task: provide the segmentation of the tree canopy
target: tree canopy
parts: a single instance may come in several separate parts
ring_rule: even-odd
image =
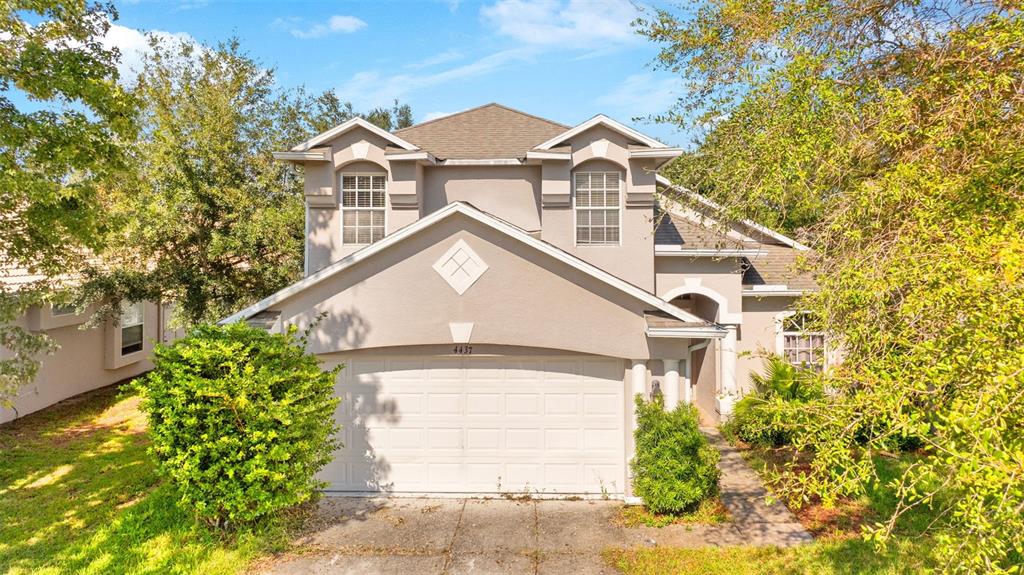
[[[675,183],[703,192],[722,204],[725,217],[751,217],[797,235],[815,248],[810,260],[821,289],[801,301],[843,350],[844,362],[825,376],[834,395],[788,414],[796,447],[814,455],[808,472],[787,474],[792,498],[822,497],[826,502],[859,492],[876,477],[871,457],[910,436],[923,442],[922,458],[900,479],[901,509],[917,505],[936,506],[940,519],[934,526],[938,556],[951,572],[1014,572],[1024,560],[1024,255],[1024,26],[1017,2],[865,0],[706,0],[685,10],[655,10],[637,22],[640,32],[663,46],[657,63],[680,74],[691,90],[659,119],[698,131],[696,147],[668,170]],[[882,540],[898,525],[899,511],[890,523],[874,526],[872,533]]]
[[[118,84],[117,52],[106,48],[100,42],[115,15],[111,5],[83,2],[9,0],[0,9],[0,220],[0,273],[9,274],[13,269],[35,280],[14,290],[0,281],[0,345],[12,353],[0,362],[0,403],[4,403],[20,385],[34,378],[38,365],[33,356],[53,347],[44,335],[31,333],[12,323],[28,305],[39,302],[45,293],[59,287],[57,280],[75,274],[88,254],[100,248],[106,223],[98,184],[125,164],[122,143],[135,137],[134,99]]]
[[[272,154],[358,115],[387,129],[411,122],[411,108],[397,103],[362,114],[329,91],[313,96],[301,89],[288,90],[278,87],[273,72],[248,55],[237,40],[211,46],[154,40],[132,92],[140,103],[141,137],[131,145],[130,168],[111,181],[107,193],[109,209],[118,225],[110,235],[102,264],[91,270],[82,298],[106,303],[101,315],[115,313],[119,301],[145,299],[175,303],[183,324],[217,320],[299,279],[303,268],[304,214],[302,183],[293,166],[273,160]]]

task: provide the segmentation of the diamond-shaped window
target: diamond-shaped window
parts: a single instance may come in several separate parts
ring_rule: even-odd
[[[479,279],[488,268],[487,264],[473,251],[465,241],[460,239],[434,263],[433,268],[455,291],[461,295]]]

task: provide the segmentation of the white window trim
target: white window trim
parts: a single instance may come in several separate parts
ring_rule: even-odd
[[[140,301],[128,303],[131,306],[139,306],[139,319],[138,323],[129,324],[119,321],[118,326],[119,331],[118,346],[118,354],[120,358],[130,357],[138,353],[145,351],[145,319],[146,307],[145,302]],[[141,347],[137,350],[125,353],[124,334],[124,329],[138,326],[142,327]],[[124,317],[123,310],[120,318]]]
[[[823,364],[823,370],[827,370],[834,362],[826,333],[822,331],[785,331],[785,320],[803,312],[789,310],[780,313],[776,315],[776,354],[785,358],[785,335],[822,336],[823,342],[822,348]]]
[[[388,234],[389,216],[388,218],[389,206],[388,188],[389,184],[387,172],[347,172],[339,171],[336,178],[338,189],[338,204],[340,212],[340,227],[339,232],[341,236],[341,246],[367,246],[376,242],[372,240],[368,243],[362,243],[356,242],[346,243],[344,239],[344,232],[345,228],[344,219],[345,210],[344,201],[344,196],[343,177],[350,176],[367,176],[384,177],[384,206],[380,208],[366,207],[350,207],[349,210],[373,210],[382,211],[384,215],[383,228],[384,226],[384,233],[381,239]]]
[[[577,248],[596,248],[617,247],[621,247],[624,234],[623,232],[624,190],[623,190],[626,177],[624,171],[596,170],[584,170],[574,171],[572,175],[572,187],[571,191],[573,219],[572,231],[573,241],[573,246]],[[619,231],[617,243],[608,243],[596,244],[590,243],[582,244],[578,244],[577,221],[578,212],[576,204],[577,193],[576,180],[577,175],[583,173],[600,173],[604,174],[611,173],[616,173],[619,177],[619,203],[617,207],[619,223],[618,227]],[[595,209],[609,209],[607,208],[592,208]]]

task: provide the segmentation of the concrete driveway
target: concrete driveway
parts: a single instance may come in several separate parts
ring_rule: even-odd
[[[695,547],[745,545],[791,546],[811,542],[811,537],[780,502],[768,504],[762,481],[714,428],[703,430],[721,453],[720,495],[731,521],[716,525],[671,525],[663,528],[625,527],[618,520],[623,503],[614,501],[521,500],[491,499],[370,499],[325,497],[320,503],[306,535],[298,539],[295,552],[273,558],[253,567],[255,572],[266,574],[470,574],[564,574],[591,575],[617,572],[602,561],[601,553],[605,548],[642,546]]]
[[[601,550],[614,546],[663,545],[679,547],[734,545],[750,541],[731,523],[717,525],[671,526],[659,529],[622,527],[617,520],[622,503],[609,501],[524,501],[465,499],[406,499],[374,500],[350,498],[324,498],[309,533],[298,540],[298,550],[256,566],[256,572],[268,574],[362,574],[379,573],[456,574],[471,573],[492,574],[600,574],[617,572],[602,562]]]

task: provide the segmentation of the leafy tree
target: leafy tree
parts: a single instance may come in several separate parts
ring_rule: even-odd
[[[659,63],[682,74],[692,90],[660,119],[700,129],[697,149],[673,168],[676,181],[709,194],[725,205],[726,215],[753,217],[801,234],[813,245],[820,292],[802,302],[834,335],[846,358],[825,383],[837,392],[828,400],[798,407],[805,416],[790,430],[795,446],[814,455],[806,474],[787,474],[793,499],[819,495],[826,503],[858,492],[877,478],[872,457],[899,436],[923,438],[923,457],[899,479],[901,503],[892,519],[871,529],[880,540],[892,532],[905,509],[924,504],[936,507],[936,552],[950,572],[1015,572],[1024,560],[1024,241],[1024,90],[1024,26],[1017,2],[707,0],[685,14],[657,10],[639,22],[640,32],[663,45]]]
[[[293,281],[301,271],[303,208],[299,183],[285,177],[287,166],[274,161],[269,152],[284,146],[287,130],[279,119],[288,112],[286,99],[275,91],[273,74],[243,53],[235,40],[209,49],[186,42],[165,43],[154,39],[132,93],[142,104],[140,119],[142,133],[132,149],[131,171],[106,190],[111,216],[118,225],[110,237],[103,264],[92,270],[83,298],[107,303],[104,314],[112,313],[122,299],[175,301],[184,317],[193,322],[220,317],[239,304],[252,301]]]
[[[142,135],[133,147],[131,172],[107,190],[111,211],[117,224],[101,266],[92,268],[81,299],[104,303],[99,316],[114,314],[120,301],[144,299],[175,302],[182,324],[216,320],[295,281],[302,273],[304,214],[301,178],[294,177],[294,167],[274,160],[272,154],[358,115],[350,103],[343,103],[330,90],[312,98],[302,90],[288,91],[276,88],[274,73],[246,54],[236,39],[211,48],[189,43],[166,43],[152,38],[152,47],[133,92],[142,104]],[[408,107],[396,104],[392,110],[378,110],[365,115],[386,129],[411,114]]]
[[[105,222],[97,183],[124,167],[123,143],[134,138],[134,100],[117,84],[116,51],[104,48],[100,41],[116,14],[111,5],[79,1],[47,0],[7,0],[0,8],[0,221],[0,274],[19,269],[40,279],[16,291],[0,282],[0,345],[11,353],[0,362],[0,404],[8,404],[21,385],[32,380],[38,368],[37,353],[54,349],[51,341],[43,335],[28,332],[13,323],[29,305],[38,303],[78,269],[87,253],[100,247]]]

